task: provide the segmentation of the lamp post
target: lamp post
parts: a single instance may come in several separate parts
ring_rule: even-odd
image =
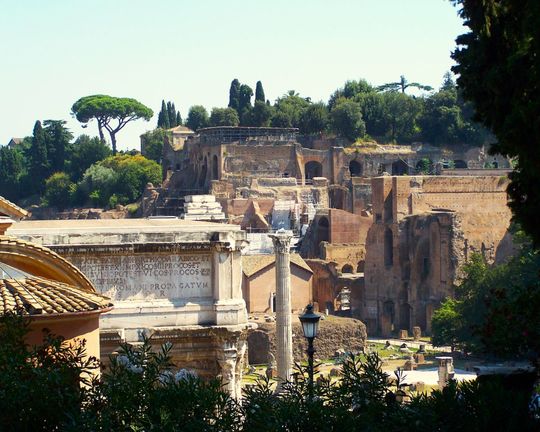
[[[301,322],[304,335],[308,342],[308,347],[307,351],[308,357],[308,371],[309,375],[308,390],[310,401],[313,395],[313,373],[314,375],[313,357],[315,350],[313,346],[313,341],[317,336],[319,320],[320,320],[320,315],[313,312],[313,305],[309,304],[306,308],[305,313],[299,316],[300,322]]]

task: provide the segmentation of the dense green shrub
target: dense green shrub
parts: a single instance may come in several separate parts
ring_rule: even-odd
[[[110,157],[98,163],[100,166],[111,169],[116,173],[116,182],[113,192],[118,195],[120,203],[123,204],[136,201],[141,195],[146,184],[150,182],[156,184],[161,182],[162,175],[161,166],[154,161],[148,159],[139,154],[135,155],[130,155],[124,154]]]
[[[58,172],[51,175],[45,182],[44,204],[48,206],[55,206],[62,210],[71,204],[75,192],[76,186],[70,179],[69,175],[64,172]]]
[[[89,399],[89,390],[93,385],[91,372],[100,366],[95,358],[86,357],[84,341],[71,348],[64,344],[63,338],[45,333],[42,345],[30,346],[23,341],[28,331],[28,323],[19,316],[8,314],[0,317],[0,431],[44,431],[65,430],[68,423],[79,423],[81,408]]]
[[[82,192],[82,199],[89,198],[94,205],[104,206],[108,203],[109,197],[113,194],[117,181],[117,175],[113,169],[103,166],[98,163],[91,166],[86,170],[81,181],[78,185],[78,189]]]
[[[540,252],[534,249],[529,241],[523,238],[523,234],[518,232],[514,239],[522,242],[516,255],[503,264],[489,266],[481,255],[473,254],[464,268],[464,276],[460,285],[455,287],[456,298],[446,300],[434,314],[432,322],[435,343],[457,345],[466,351],[493,355],[501,357],[539,359],[540,355],[540,285],[538,277],[540,273]]]
[[[81,181],[77,187],[83,192],[77,196],[84,201],[90,200],[94,205],[115,207],[118,203],[124,205],[137,200],[141,195],[147,182],[161,183],[161,166],[154,161],[147,159],[139,154],[133,155],[123,154],[109,157],[93,165],[86,170]]]
[[[85,359],[83,342],[69,350],[60,338],[46,334],[44,344],[31,348],[22,342],[27,329],[21,318],[7,315],[0,319],[0,430],[15,431],[213,431],[218,432],[337,431],[488,431],[534,431],[540,426],[528,408],[529,392],[507,390],[498,382],[470,382],[457,385],[454,381],[442,391],[435,391],[430,395],[412,396],[409,402],[399,402],[395,391],[404,389],[399,373],[394,384],[381,369],[382,361],[376,354],[368,354],[365,359],[350,357],[344,361],[341,380],[334,382],[324,379],[317,381],[310,396],[305,367],[298,365],[292,381],[285,383],[280,394],[276,394],[269,381],[263,377],[254,385],[247,387],[241,404],[234,400],[224,391],[218,379],[204,381],[188,370],[177,371],[171,361],[171,344],[166,344],[156,353],[148,339],[135,346],[124,344],[99,379],[90,379],[90,372],[97,366],[96,359]]]

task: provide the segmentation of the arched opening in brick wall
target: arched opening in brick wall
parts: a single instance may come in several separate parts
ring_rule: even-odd
[[[383,303],[380,326],[382,334],[385,336],[389,336],[394,330],[395,310],[395,306],[393,301],[388,300]]]
[[[206,179],[208,168],[208,164],[207,159],[205,156],[204,161],[200,174],[199,181],[199,187],[204,187],[204,186],[206,183]]]
[[[400,305],[400,314],[399,318],[400,322],[400,330],[406,330],[411,331],[411,321],[412,307],[407,303]]]
[[[329,222],[327,218],[328,217],[323,216],[321,217],[320,217],[317,223],[317,246],[319,246],[321,242],[325,241],[328,242],[329,240]]]
[[[217,155],[214,155],[212,159],[212,179],[214,180],[218,180],[218,159]]]
[[[322,164],[316,161],[311,161],[305,164],[305,179],[307,180],[311,180],[315,177],[321,177],[322,175]]]
[[[352,265],[348,264],[345,264],[342,268],[342,273],[353,273],[353,269]]]
[[[357,177],[362,176],[362,165],[356,160],[352,160],[349,164],[349,168],[350,176],[353,177]]]
[[[357,273],[364,273],[365,266],[365,262],[366,261],[362,260],[357,263]]]
[[[408,173],[408,165],[404,161],[400,159],[392,164],[392,175],[403,175]]]

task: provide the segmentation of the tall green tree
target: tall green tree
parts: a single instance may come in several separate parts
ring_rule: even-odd
[[[433,90],[432,86],[422,84],[415,82],[408,82],[402,74],[400,77],[400,81],[384,84],[377,87],[377,91],[400,91],[401,93],[405,93],[406,89],[411,88],[416,88],[420,90],[429,91]]]
[[[36,121],[33,131],[31,146],[29,150],[30,166],[29,175],[31,175],[34,180],[32,183],[34,192],[42,192],[44,188],[44,181],[49,175],[50,171],[50,167],[47,152],[47,145],[45,132],[40,121]]]
[[[275,104],[275,113],[271,121],[272,126],[277,127],[300,127],[300,121],[302,114],[308,107],[311,103],[310,99],[301,97],[296,91],[290,89],[286,94],[279,98],[277,100]]]
[[[82,177],[84,173],[91,165],[108,157],[111,155],[111,149],[97,137],[90,137],[87,135],[81,135],[68,147],[67,156],[68,162],[66,167],[66,171],[74,182],[78,182]]]
[[[357,101],[359,96],[370,94],[375,92],[373,86],[363,79],[356,80],[349,80],[345,82],[344,87],[338,89],[331,95],[328,104],[328,108],[331,110],[334,106],[338,98],[354,99]]]
[[[176,124],[177,126],[182,125],[182,120],[180,112],[181,111],[177,111],[176,116]]]
[[[477,119],[495,134],[497,141],[491,150],[516,159],[516,166],[510,177],[511,181],[508,190],[511,208],[515,217],[532,237],[536,245],[540,245],[540,225],[537,218],[540,213],[540,172],[538,168],[540,161],[540,2],[515,0],[454,0],[453,3],[460,6],[460,14],[470,31],[456,38],[457,47],[452,56],[457,63],[453,70],[458,77],[457,82],[463,93],[464,98],[474,104]]]
[[[453,74],[449,71],[448,71],[444,74],[443,78],[443,82],[441,86],[440,91],[446,91],[456,89],[456,83]]]
[[[162,163],[161,162],[163,151],[163,147],[167,136],[170,132],[160,128],[158,128],[152,131],[149,131],[141,135],[141,154],[145,157],[154,161],[158,163]]]
[[[238,113],[232,108],[220,108],[214,107],[212,110],[209,121],[210,126],[238,126],[240,121],[239,120]]]
[[[73,137],[73,134],[65,126],[67,121],[59,120],[45,120],[43,124],[44,128],[47,151],[50,169],[52,172],[63,171],[68,148]]]
[[[230,86],[229,95],[229,100],[228,107],[235,109],[238,113],[240,109],[240,83],[238,79],[233,79]]]
[[[365,134],[365,124],[362,118],[362,114],[360,104],[349,99],[343,98],[339,98],[336,102],[331,112],[331,120],[332,128],[337,134],[354,142]]]
[[[256,100],[251,115],[250,125],[257,127],[266,127],[270,126],[270,122],[274,114],[274,109],[271,105],[261,101]]]
[[[100,138],[104,141],[103,129],[107,130],[110,136],[111,140],[113,154],[116,154],[117,150],[116,134],[130,122],[142,119],[149,121],[153,115],[153,111],[149,108],[133,98],[121,98],[104,95],[91,95],[79,99],[72,107],[72,113],[81,123],[86,124],[93,119],[97,120]]]
[[[251,99],[253,95],[253,91],[251,87],[246,84],[241,84],[239,91],[239,105],[238,112],[241,125],[247,125],[250,123],[250,119],[252,108]]]
[[[186,122],[186,126],[192,130],[196,131],[201,128],[208,127],[209,123],[209,118],[208,113],[205,107],[201,105],[195,105],[190,107],[187,118]]]
[[[177,126],[176,121],[176,111],[175,106],[173,102],[168,102],[167,105],[167,110],[169,121],[170,127],[174,127]]]
[[[25,162],[23,154],[16,149],[12,149],[6,146],[0,146],[0,195],[12,200],[18,200],[21,196],[21,181],[25,173]]]
[[[420,99],[414,98],[403,93],[393,92],[386,92],[383,96],[386,120],[389,128],[386,137],[390,142],[411,142],[417,137],[420,131],[417,122],[422,110],[422,103]]]
[[[164,100],[162,100],[161,110],[160,111],[158,115],[158,121],[157,126],[160,128],[164,129],[168,129],[171,127],[167,108],[166,104]]]
[[[266,99],[262,83],[261,81],[257,81],[256,86],[255,95],[255,99],[256,103],[258,101],[264,102],[267,100]]]
[[[321,133],[325,131],[329,124],[329,113],[326,106],[323,102],[320,102],[309,105],[306,109],[302,111],[300,118],[300,132],[307,135]]]

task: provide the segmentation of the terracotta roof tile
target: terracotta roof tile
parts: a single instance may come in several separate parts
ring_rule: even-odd
[[[27,277],[16,279],[0,279],[0,315],[9,312],[16,312],[31,316],[97,311],[109,308],[112,304],[109,298],[99,294],[81,290],[71,285],[43,278],[28,275]]]
[[[86,291],[95,292],[95,288],[85,275],[75,266],[64,258],[47,248],[34,243],[29,242],[10,236],[0,235],[0,255],[2,252],[21,253],[21,249],[30,252],[34,252],[38,255],[41,255],[49,258],[60,266],[69,269],[74,275],[78,276],[80,289],[82,289]]]

